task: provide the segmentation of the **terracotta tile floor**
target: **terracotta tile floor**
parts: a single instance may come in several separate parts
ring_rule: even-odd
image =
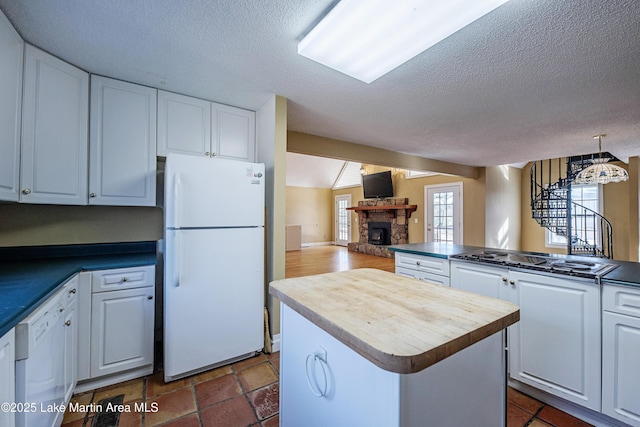
[[[252,358],[187,378],[165,384],[161,373],[99,389],[75,395],[71,401],[84,406],[87,412],[72,412],[68,410],[63,421],[62,427],[150,427],[154,426],[207,427],[238,427],[242,426],[277,427],[279,423],[279,381],[278,373],[280,352],[269,355],[261,354]],[[101,400],[104,410],[108,406],[103,399],[120,399],[125,412],[121,412],[116,425],[113,414],[102,414],[94,412]],[[147,413],[140,409],[146,405]]]
[[[238,427],[242,426],[277,427],[279,423],[279,352],[271,355],[262,354],[250,359],[166,384],[159,374],[76,395],[71,400],[91,409],[91,404],[96,405],[104,399],[122,399],[123,408],[130,408],[132,412],[122,412],[116,425],[112,418],[93,412],[66,412],[62,427],[148,427],[155,426],[172,427]],[[590,425],[567,414],[510,388],[508,392],[508,427],[586,427]],[[145,405],[149,412],[136,411],[136,405]],[[152,411],[157,406],[157,412]]]

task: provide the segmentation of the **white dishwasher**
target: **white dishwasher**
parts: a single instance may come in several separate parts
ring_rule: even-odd
[[[16,427],[55,427],[60,426],[64,413],[60,408],[64,403],[65,393],[64,364],[64,343],[65,335],[64,324],[66,296],[64,287],[55,294],[25,319],[16,326]]]

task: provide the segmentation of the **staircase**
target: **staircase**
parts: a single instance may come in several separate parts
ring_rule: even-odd
[[[542,226],[559,235],[567,238],[567,254],[608,258],[613,259],[612,227],[609,221],[597,212],[571,201],[571,183],[577,174],[585,165],[585,160],[581,158],[568,158],[565,165],[563,178],[562,160],[558,158],[555,172],[551,160],[535,162],[532,166],[530,174],[531,178],[531,206],[533,218]]]

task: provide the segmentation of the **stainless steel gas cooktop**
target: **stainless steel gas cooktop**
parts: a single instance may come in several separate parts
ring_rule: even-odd
[[[597,258],[587,260],[565,259],[555,257],[544,254],[537,254],[517,253],[506,251],[486,249],[454,255],[450,258],[489,264],[493,264],[557,274],[566,275],[590,279],[597,279],[616,268],[616,264],[603,262],[601,259]]]

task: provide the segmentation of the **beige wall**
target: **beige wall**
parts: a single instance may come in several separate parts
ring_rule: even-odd
[[[296,187],[288,186],[286,189],[286,225],[302,225],[302,244],[329,242],[334,241],[332,224],[333,206],[333,199],[331,189],[325,188],[316,188]]]
[[[638,262],[638,178],[639,174],[638,157],[630,158],[629,164],[618,164],[628,170],[630,178],[627,182],[606,184],[602,186],[603,196],[604,216],[612,223],[614,247],[614,259]],[[531,216],[530,199],[530,163],[521,170],[521,189],[522,193],[521,208],[522,234],[522,250],[565,254],[567,249],[549,247],[545,247],[545,228],[541,227]],[[557,159],[552,162],[552,180],[557,180]]]
[[[485,218],[485,179],[484,168],[478,168],[478,178],[474,179],[443,175],[406,179],[404,170],[394,170],[393,175],[394,192],[396,197],[408,198],[408,203],[418,205],[417,210],[412,214],[408,225],[409,243],[415,243],[424,242],[424,221],[425,215],[424,202],[424,186],[429,185],[436,185],[463,182],[463,210],[464,216],[463,229],[464,233],[463,244],[477,246],[484,246],[485,234],[484,222]],[[357,201],[363,200],[362,186],[332,191],[333,195],[352,194],[352,205],[357,205]],[[358,231],[357,214],[352,212],[352,241],[357,242],[359,238]],[[368,174],[390,169],[385,167],[366,165]]]
[[[30,204],[0,204],[0,247],[105,243],[144,241],[155,241],[163,238],[163,209],[152,207],[126,207],[38,205]]]

